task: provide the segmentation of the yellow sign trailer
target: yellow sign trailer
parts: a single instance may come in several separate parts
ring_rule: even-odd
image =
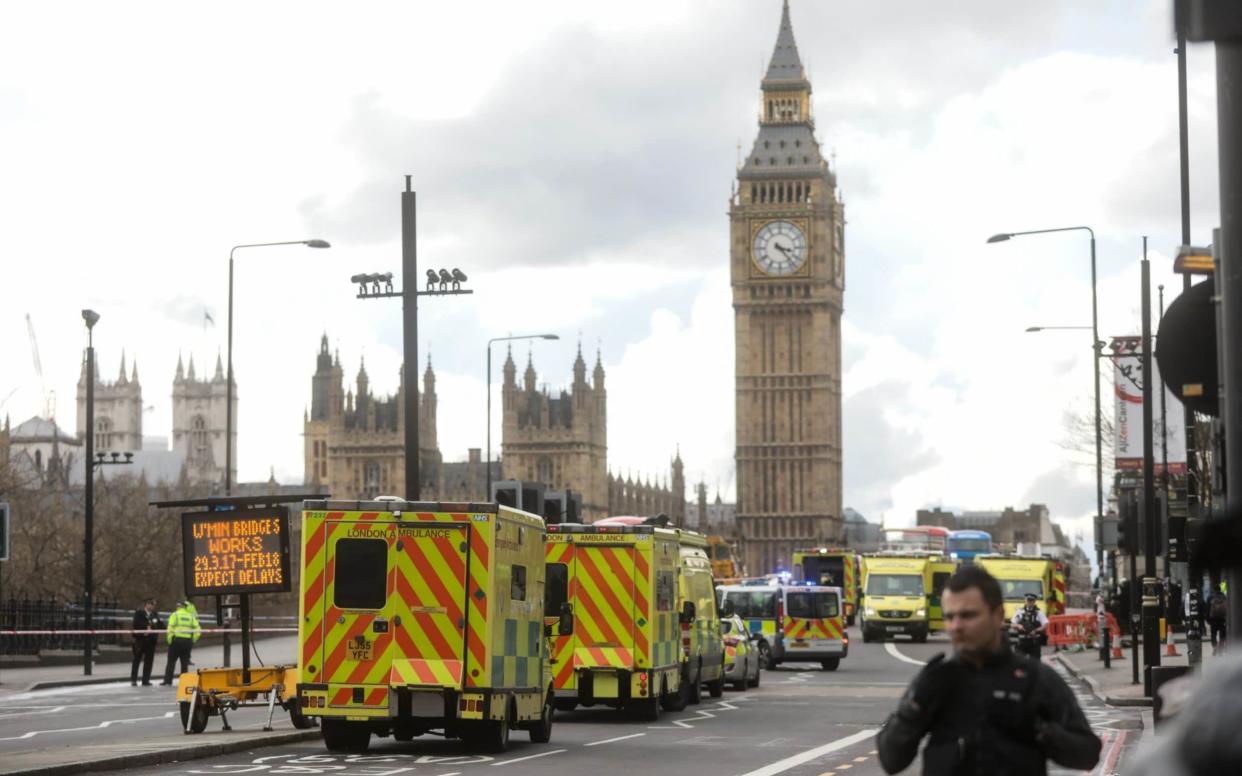
[[[573,633],[555,635],[552,659],[556,707],[564,710],[597,704],[629,709],[648,721],[658,718],[661,707],[684,708],[680,678],[681,652],[676,593],[680,562],[678,531],[649,525],[549,525],[546,548],[548,587],[545,621],[555,629],[557,613],[567,601],[577,616]]]
[[[479,749],[504,751],[511,728],[528,730],[533,742],[546,742],[550,739],[553,697],[544,628],[544,523],[540,517],[492,503],[456,504],[389,500],[373,502],[307,501],[303,513],[300,615],[299,705],[302,715],[321,718],[325,744],[332,751],[364,751],[372,734],[404,740],[438,729]],[[573,630],[569,616],[563,626]]]

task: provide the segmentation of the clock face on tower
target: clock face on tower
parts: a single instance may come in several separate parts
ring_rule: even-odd
[[[807,240],[803,230],[790,221],[774,220],[766,223],[755,233],[752,249],[753,261],[764,274],[775,276],[788,276],[799,270],[805,263],[808,252]]]

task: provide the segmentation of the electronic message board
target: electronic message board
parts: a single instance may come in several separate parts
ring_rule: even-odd
[[[185,587],[188,596],[291,591],[289,522],[287,509],[280,507],[182,514]]]

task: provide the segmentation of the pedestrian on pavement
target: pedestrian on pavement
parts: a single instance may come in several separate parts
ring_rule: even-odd
[[[1018,634],[1019,651],[1037,660],[1041,657],[1041,641],[1048,625],[1048,620],[1045,614],[1037,606],[1037,595],[1028,592],[1025,596],[1025,605],[1016,612],[1011,620],[1011,625]]]
[[[941,603],[945,624],[954,648],[953,656],[936,655],[918,674],[877,736],[879,760],[887,773],[894,774],[905,768],[916,758],[922,738],[931,735],[923,755],[923,776],[1046,776],[1047,759],[1072,770],[1089,770],[1098,763],[1101,743],[1089,726],[1073,692],[1051,667],[1009,650],[1003,600],[998,582],[982,566],[970,565],[960,569],[947,581]]]
[[[1224,649],[1226,638],[1227,597],[1222,586],[1213,592],[1208,607],[1207,621],[1210,628],[1210,637],[1214,655],[1218,655]]]
[[[147,598],[142,607],[135,611],[132,623],[133,635],[131,677],[131,686],[137,686],[139,666],[142,663],[142,686],[151,686],[150,680],[157,638],[155,631],[160,629],[161,623],[154,598]]]
[[[201,628],[193,605],[187,600],[182,600],[177,603],[177,608],[168,620],[167,627],[168,658],[162,686],[168,686],[172,683],[174,664],[179,659],[181,673],[187,673],[193,644],[201,637]]]

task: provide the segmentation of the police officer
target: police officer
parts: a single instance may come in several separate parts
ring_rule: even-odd
[[[174,663],[179,659],[181,673],[187,672],[193,644],[201,637],[201,628],[196,614],[196,610],[187,599],[177,602],[177,608],[167,621],[168,658],[162,686],[172,685]]]
[[[132,623],[133,635],[131,677],[131,686],[137,685],[140,663],[142,667],[142,686],[151,686],[150,678],[152,671],[157,635],[154,631],[160,629],[161,623],[158,613],[155,608],[155,599],[147,598],[142,608],[135,610]]]
[[[1001,774],[1016,776],[1046,776],[1047,759],[1067,768],[1086,771],[1096,766],[1102,745],[1090,728],[1074,694],[1051,667],[1012,652],[1008,644],[1002,594],[998,582],[979,565],[961,567],[947,582],[942,599],[944,621],[955,651],[951,657],[936,655],[915,678],[877,737],[879,759],[887,774],[902,771],[916,758],[922,738],[931,736],[923,754],[923,776],[979,776]]]
[[[1036,605],[1037,597],[1034,593],[1026,593],[1024,607],[1016,612],[1011,620],[1011,625],[1018,635],[1019,651],[1033,658],[1039,660],[1041,653],[1041,642],[1048,625],[1048,620],[1046,616]]]

